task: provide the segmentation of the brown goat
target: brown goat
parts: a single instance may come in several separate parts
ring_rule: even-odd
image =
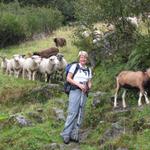
[[[64,38],[55,38],[52,40],[54,40],[56,47],[61,47],[66,46],[67,42],[66,44],[66,39]]]
[[[55,47],[51,47],[51,48],[46,49],[39,52],[34,52],[33,55],[38,55],[42,57],[43,58],[48,58],[52,56],[53,55],[57,55],[57,54],[59,51],[59,49]]]
[[[141,106],[142,104],[141,99],[143,95],[144,95],[146,103],[149,104],[149,102],[146,91],[145,91],[144,87],[149,83],[150,79],[150,70],[149,68],[146,72],[138,71],[137,72],[131,71],[125,71],[119,72],[121,73],[117,76],[116,81],[117,85],[114,101],[114,107],[117,107],[117,95],[120,88],[125,88],[123,93],[122,96],[122,104],[125,109],[126,105],[125,98],[126,90],[126,89],[131,88],[136,88],[140,90],[140,92],[138,102],[138,106]]]

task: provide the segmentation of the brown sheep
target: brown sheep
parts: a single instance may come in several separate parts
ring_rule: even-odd
[[[52,56],[53,55],[57,55],[57,54],[59,51],[59,49],[55,47],[50,47],[52,48],[48,48],[39,52],[33,52],[33,55],[38,55],[42,57],[43,58],[48,58]]]
[[[139,71],[133,72],[135,71],[123,71],[117,76],[116,81],[117,85],[114,101],[114,107],[117,107],[117,95],[120,88],[125,88],[123,94],[122,95],[122,104],[125,109],[126,105],[125,98],[126,91],[125,89],[130,88],[136,88],[140,90],[140,92],[138,102],[138,106],[141,106],[142,104],[141,99],[143,95],[144,95],[146,103],[149,104],[149,99],[148,101],[147,93],[144,88],[149,84],[150,80],[150,69],[149,69],[145,72]]]
[[[67,42],[66,44],[66,39],[64,38],[55,38],[52,40],[54,40],[56,47],[61,47],[66,46]]]

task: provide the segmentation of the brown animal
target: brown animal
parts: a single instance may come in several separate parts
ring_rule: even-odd
[[[55,47],[51,47],[51,48],[46,49],[39,52],[34,52],[33,55],[38,55],[42,57],[43,58],[48,58],[54,55],[58,55],[57,54],[59,51],[59,49]]]
[[[66,44],[66,39],[62,38],[55,38],[52,40],[54,40],[56,47],[61,47],[66,46],[67,42]]]
[[[123,71],[117,76],[116,81],[117,85],[114,101],[114,107],[117,107],[117,96],[119,89],[123,87],[123,88],[127,89],[128,88],[136,88],[140,90],[139,98],[138,102],[138,106],[141,106],[142,104],[141,99],[143,95],[144,95],[146,103],[148,104],[150,103],[147,96],[147,93],[144,88],[149,84],[150,80],[150,69],[149,69],[145,72],[139,71],[133,72],[135,71]],[[122,102],[124,109],[126,106],[125,97],[126,91],[125,89],[124,92],[122,95]]]

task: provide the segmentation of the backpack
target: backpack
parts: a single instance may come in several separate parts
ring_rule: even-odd
[[[77,64],[74,72],[72,77],[73,79],[75,75],[77,72],[79,68],[80,70],[80,67],[78,63],[79,62],[73,62],[69,64],[68,64],[65,69],[66,74],[65,75],[66,79],[67,77],[67,76],[71,67],[73,64]],[[68,96],[70,91],[72,88],[74,86],[67,81],[65,81],[64,86],[64,91]],[[88,69],[88,76],[89,74],[89,67]]]

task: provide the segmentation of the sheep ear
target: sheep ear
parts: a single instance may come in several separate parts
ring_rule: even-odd
[[[23,58],[27,55],[24,54],[20,56],[24,57]]]

